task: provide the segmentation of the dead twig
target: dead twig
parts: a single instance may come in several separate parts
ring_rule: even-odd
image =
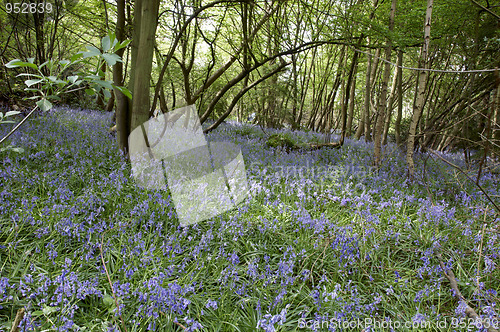
[[[439,261],[440,266],[443,272],[443,273],[450,283],[450,285],[456,297],[465,304],[465,313],[468,317],[473,319],[479,322],[486,328],[488,332],[500,332],[495,328],[488,322],[484,322],[474,309],[468,305],[465,298],[459,290],[457,281],[454,274],[452,270],[447,271],[440,253],[436,251],[435,254]]]
[[[19,330],[19,325],[22,320],[24,317],[25,312],[25,308],[20,308],[17,312],[16,316],[12,325],[10,332],[18,332]]]

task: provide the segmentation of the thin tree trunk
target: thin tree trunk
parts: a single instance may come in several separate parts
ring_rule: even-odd
[[[367,55],[367,63],[366,76],[365,85],[364,108],[364,126],[365,124],[364,132],[365,140],[366,142],[371,141],[371,135],[370,110],[371,88],[371,66],[372,62],[371,55]]]
[[[347,137],[350,137],[352,133],[352,125],[354,114],[355,91],[356,85],[356,76],[358,65],[356,65],[355,72],[353,79],[352,85],[351,86],[351,90],[349,94],[348,116],[347,123],[347,134],[346,132]]]
[[[387,105],[387,111],[386,118],[383,135],[382,141],[382,145],[388,144],[387,143],[388,131],[389,131],[392,118],[394,100],[396,95],[397,81],[399,73],[399,71],[402,69],[397,66],[394,73],[393,78],[391,89]]]
[[[375,129],[374,150],[374,162],[376,167],[379,167],[381,162],[381,146],[382,142],[383,128],[385,120],[385,115],[387,106],[386,102],[388,81],[390,77],[390,63],[385,61],[384,72],[382,82],[381,92],[379,97],[378,110],[378,117]],[[396,0],[392,0],[389,22],[389,31],[392,31],[394,26],[394,18],[396,6]],[[388,39],[387,47],[385,49],[385,60],[390,61],[391,60],[392,44],[391,39]]]
[[[410,124],[409,135],[407,145],[406,161],[408,165],[408,175],[413,180],[415,171],[414,158],[414,146],[418,122],[422,113],[423,106],[425,98],[426,86],[426,82],[428,75],[428,71],[422,70],[424,71],[419,71],[418,84],[416,91],[416,99],[414,104],[412,120]],[[428,61],[427,56],[429,48],[431,23],[433,0],[427,0],[426,18],[424,28],[424,42],[421,53],[422,69],[428,69]]]
[[[401,128],[400,130],[402,117],[403,100],[402,77],[402,69],[403,59],[403,51],[399,49],[398,56],[397,65],[399,69],[397,77],[398,108],[397,115],[395,123],[395,131],[396,145],[400,146],[401,142]]]

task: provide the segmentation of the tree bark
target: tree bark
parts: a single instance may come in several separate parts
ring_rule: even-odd
[[[119,147],[124,153],[128,153],[128,137],[130,133],[130,117],[129,100],[122,92],[115,88],[114,90],[114,94],[116,98],[116,110],[115,114],[116,118],[117,138]],[[125,0],[117,0],[117,17],[115,34],[118,41],[122,43],[125,39],[125,27],[126,23],[125,16]],[[113,67],[113,80],[115,86],[122,86],[124,78],[123,69],[123,62],[117,62]],[[121,57],[123,56],[125,49],[123,48],[115,53]]]
[[[398,105],[397,116],[395,122],[395,133],[396,145],[400,146],[401,142],[401,128],[400,130],[402,115],[403,102],[402,75],[402,69],[403,59],[403,51],[399,49],[398,53],[398,57],[397,64],[399,69],[397,77],[397,85],[398,101]]]
[[[421,52],[421,58],[423,71],[419,71],[418,81],[412,119],[410,124],[409,135],[407,143],[406,161],[408,166],[408,174],[411,179],[413,179],[415,170],[414,159],[414,146],[418,122],[422,113],[424,101],[425,101],[426,81],[428,73],[425,69],[428,69],[428,56],[427,58],[429,47],[431,23],[433,3],[433,0],[427,0],[427,5],[425,22],[424,27],[424,43]]]
[[[387,106],[386,102],[388,81],[390,77],[390,63],[388,62],[385,62],[381,91],[379,98],[378,107],[378,116],[376,125],[375,129],[374,146],[374,162],[376,167],[379,167],[381,162],[381,149],[383,129],[384,124],[385,120],[385,115]],[[396,6],[396,0],[392,0],[391,7],[389,22],[389,31],[392,31],[394,26],[394,18]],[[389,37],[385,51],[385,59],[388,61],[391,59],[392,45],[391,39]]]
[[[135,53],[136,58],[131,61],[136,65],[131,67],[134,77],[132,95],[133,93],[131,120],[131,131],[148,120],[150,108],[150,84],[154,46],[154,42],[157,24],[159,5],[159,0],[140,0],[136,2],[136,11],[135,15],[140,17],[138,26],[134,28],[139,29],[136,44],[138,48]]]

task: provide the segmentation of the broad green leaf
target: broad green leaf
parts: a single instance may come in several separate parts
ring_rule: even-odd
[[[86,58],[96,56],[102,55],[101,54],[100,50],[93,46],[86,46],[86,47],[88,50],[88,52],[83,52],[83,57]]]
[[[54,312],[58,311],[58,308],[49,306],[44,306],[43,310],[43,314],[47,316],[48,315],[49,315]]]
[[[17,153],[23,153],[24,151],[24,149],[19,147],[13,147],[15,148],[11,148],[11,150]]]
[[[81,58],[83,56],[83,52],[79,52],[77,53],[70,58],[71,62],[74,62]]]
[[[110,98],[111,96],[111,94],[109,90],[105,89],[104,88],[103,93],[106,98]]]
[[[130,91],[125,87],[121,86],[117,86],[113,85],[113,87],[114,87],[130,99],[132,99],[132,95]]]
[[[29,79],[31,80],[27,80],[26,79],[25,84],[27,87],[31,87],[31,86],[39,83],[43,81],[42,79]]]
[[[89,80],[96,81],[101,79],[101,76],[97,75],[89,75],[85,76],[85,79]]]
[[[51,109],[53,105],[46,99],[44,98],[36,102],[37,106],[43,111],[47,111]]]
[[[107,294],[105,295],[104,295],[102,299],[104,304],[108,307],[110,307],[116,304],[115,303],[115,302],[113,298],[108,294]]]
[[[107,36],[106,36],[101,39],[101,43],[103,51],[106,52],[110,50],[111,46],[111,40],[109,35]]]
[[[105,88],[109,89],[113,89],[113,88],[112,84],[108,81],[102,80],[97,80],[99,81],[95,81],[95,83]]]
[[[118,45],[115,49],[115,51],[126,47],[131,43],[131,40],[125,40],[119,44]]]
[[[5,117],[13,116],[22,113],[18,111],[9,111],[5,113]]]
[[[115,54],[114,54],[104,53],[106,54],[102,54],[102,56],[105,60],[109,66],[113,66],[117,63],[115,62],[122,62],[119,56]]]
[[[27,67],[33,68],[33,69],[37,70],[38,68],[38,66],[32,63],[26,62],[24,62],[18,59],[13,59],[15,60],[12,60],[5,65],[8,68]]]
[[[44,78],[43,76],[34,74],[26,73],[21,73],[15,76],[17,77],[21,77],[25,76],[32,77],[40,78],[40,79]]]
[[[62,60],[58,62],[60,63],[59,64],[63,66],[64,67],[65,67],[70,64],[70,61],[68,60]]]
[[[60,101],[62,99],[57,95],[50,95],[46,97],[47,99]]]
[[[74,76],[68,76],[67,78],[70,83],[75,84],[75,83],[78,79],[78,76],[76,75]]]
[[[95,91],[92,89],[85,89],[85,92],[86,94],[91,96],[95,94]]]
[[[57,79],[57,77],[55,76],[48,76],[48,79],[53,82],[55,83]]]
[[[32,316],[36,317],[41,316],[43,315],[43,311],[38,310],[33,312],[32,311],[31,316]]]

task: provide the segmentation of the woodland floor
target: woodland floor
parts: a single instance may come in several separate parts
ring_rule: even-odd
[[[500,289],[500,218],[482,192],[461,173],[432,155],[418,154],[416,180],[407,180],[404,156],[394,145],[386,145],[382,167],[378,170],[371,168],[373,144],[348,139],[341,149],[298,150],[289,152],[266,145],[266,135],[279,132],[300,143],[320,142],[321,135],[310,132],[263,131],[249,125],[225,124],[207,136],[210,141],[229,141],[242,148],[251,194],[238,208],[206,221],[184,228],[180,227],[169,191],[149,191],[135,186],[129,165],[118,151],[116,139],[108,133],[111,121],[110,114],[58,107],[47,115],[33,118],[12,137],[11,144],[24,148],[24,153],[2,152],[0,164],[0,330],[9,332],[19,309],[26,310],[19,330],[53,331],[145,331],[188,331],[198,329],[205,331],[339,331],[441,331],[482,330],[463,318],[468,305],[487,322],[498,324]],[[479,184],[494,200],[499,201],[499,176],[485,171]],[[465,302],[455,297],[442,267],[453,272]],[[461,167],[473,178],[478,170],[467,168],[459,154],[445,153],[443,157]],[[0,137],[9,130],[10,125],[1,125]]]

